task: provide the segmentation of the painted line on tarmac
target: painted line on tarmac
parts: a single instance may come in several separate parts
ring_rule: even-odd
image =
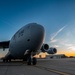
[[[44,67],[40,66],[34,66],[34,67],[45,70],[51,72],[56,73],[60,75],[74,75],[69,73],[68,73],[56,70]]]

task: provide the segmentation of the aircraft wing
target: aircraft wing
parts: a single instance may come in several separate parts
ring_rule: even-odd
[[[0,48],[6,49],[4,48],[9,48],[9,46],[10,40],[8,41],[4,41],[0,42]]]

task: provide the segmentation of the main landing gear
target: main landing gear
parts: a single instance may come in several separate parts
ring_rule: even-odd
[[[11,59],[3,59],[3,62],[11,62]]]

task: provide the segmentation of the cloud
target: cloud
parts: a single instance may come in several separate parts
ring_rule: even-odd
[[[58,45],[54,45],[55,49],[56,48],[60,47]]]
[[[75,51],[75,45],[70,43],[66,44],[63,45],[66,46],[68,50],[72,50]]]
[[[66,44],[64,45],[69,47],[70,46],[74,46],[71,44]]]
[[[50,39],[51,41],[54,40],[55,37],[68,25],[66,25],[64,26],[58,30],[55,34],[52,35]]]
[[[57,39],[54,39],[50,41],[52,43],[57,42]]]
[[[17,26],[13,26],[16,24],[12,24],[7,21],[3,20],[0,20],[1,21],[7,25],[8,25],[13,28],[17,28]]]
[[[66,49],[71,50],[75,51],[75,46],[71,46]]]

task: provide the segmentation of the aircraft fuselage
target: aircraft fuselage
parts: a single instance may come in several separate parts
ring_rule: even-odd
[[[13,56],[15,58],[22,58],[27,50],[28,50],[36,54],[38,50],[40,50],[41,47],[43,43],[45,32],[44,27],[38,24],[34,23],[29,23],[31,24],[26,25],[16,32],[12,38],[11,38],[9,46],[9,51],[12,57]]]

